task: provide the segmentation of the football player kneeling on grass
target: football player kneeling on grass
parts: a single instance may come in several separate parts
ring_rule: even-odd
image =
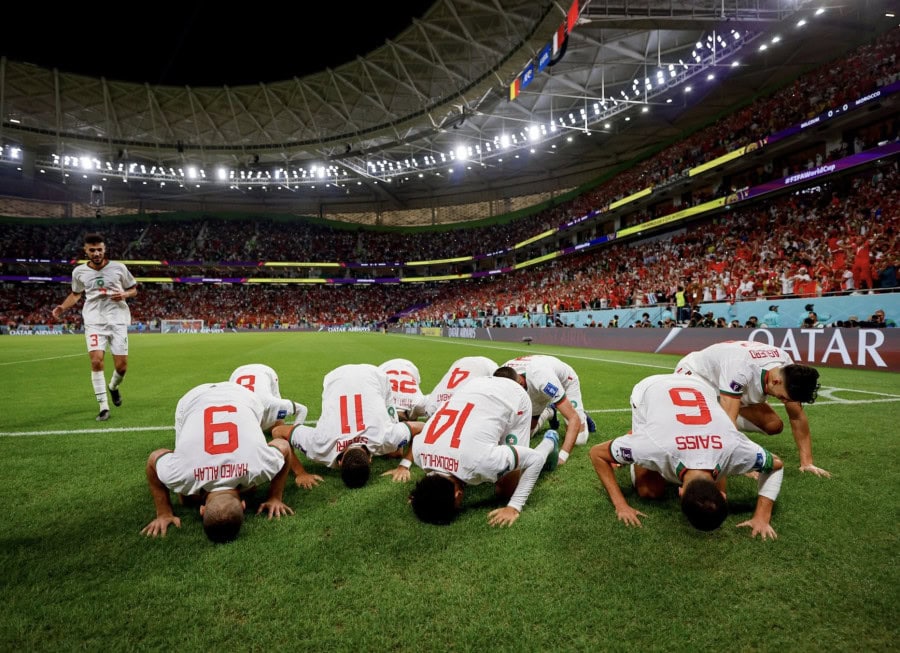
[[[398,422],[392,398],[390,380],[387,373],[370,364],[347,364],[334,369],[324,377],[321,414],[314,428],[298,423],[273,427],[272,436],[289,441],[291,449],[290,463],[298,486],[309,489],[323,481],[323,477],[306,471],[296,452],[301,452],[313,462],[340,469],[342,481],[349,488],[360,488],[369,481],[372,456],[404,456],[397,467],[382,474],[398,482],[409,481],[411,461],[408,445],[413,437],[420,432],[423,424],[417,421]]]
[[[590,451],[590,457],[597,474],[612,501],[618,519],[627,525],[642,526],[640,518],[647,515],[630,506],[616,480],[614,465],[629,465],[633,484],[640,498],[660,499],[665,493],[667,483],[678,484],[682,511],[695,528],[705,531],[715,530],[722,524],[729,511],[724,489],[727,476],[758,472],[758,500],[752,517],[736,526],[750,528],[752,538],[759,534],[763,540],[778,537],[770,523],[772,511],[781,486],[783,471],[782,461],[738,431],[725,411],[718,404],[716,391],[697,378],[674,375],[652,375],[638,383],[631,392],[632,426],[630,434],[593,446]]]
[[[423,431],[412,443],[413,462],[426,471],[426,476],[418,482],[410,496],[411,507],[419,520],[434,524],[447,524],[453,521],[460,511],[466,486],[490,482],[495,484],[497,495],[508,502],[506,506],[492,511],[487,515],[490,525],[508,526],[516,521],[543,468],[554,469],[558,461],[559,439],[555,431],[547,431],[541,443],[534,450],[528,446],[531,427],[531,401],[519,382],[517,373],[511,367],[500,367],[492,377],[474,378],[453,395],[425,424]]]
[[[245,503],[241,497],[242,492],[254,490],[257,485],[270,481],[267,499],[258,507],[257,514],[267,511],[269,518],[293,514],[293,510],[281,501],[289,470],[290,445],[282,439],[267,443],[260,425],[266,409],[254,393],[235,383],[222,382],[197,386],[181,398],[176,409],[175,449],[156,449],[147,459],[146,474],[156,510],[156,518],[140,532],[150,537],[165,537],[168,527],[173,524],[180,529],[181,521],[174,513],[169,492],[180,494],[183,503],[199,503],[205,534],[214,543],[230,542],[237,537],[244,520]]]

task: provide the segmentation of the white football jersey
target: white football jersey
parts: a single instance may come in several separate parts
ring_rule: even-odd
[[[451,397],[426,423],[421,432],[413,441],[413,461],[427,471],[438,471],[452,474],[467,484],[494,483],[505,474],[517,467],[517,455],[514,445],[529,446],[530,436],[531,402],[521,386],[509,379],[491,376],[473,379]]]
[[[265,410],[261,423],[262,430],[269,430],[277,422],[291,415],[295,415],[295,421],[303,422],[306,415],[305,407],[298,404],[296,408],[300,415],[295,414],[295,403],[291,400],[281,398],[278,376],[274,369],[266,365],[260,364],[248,364],[236,368],[230,376],[229,381],[245,387],[256,394],[264,404]]]
[[[519,357],[506,362],[503,366],[510,366],[526,379],[528,393],[532,403],[533,416],[539,416],[548,405],[560,401],[566,396],[574,407],[583,409],[580,385],[578,375],[572,367],[556,357],[545,355],[529,355]]]
[[[725,411],[719,405],[717,392],[701,380],[688,376],[670,374],[649,376],[636,384],[631,393],[632,415],[632,433],[612,440],[609,452],[617,462],[624,464],[636,464],[659,473],[669,482],[680,484],[683,473],[688,469],[712,470],[715,476],[741,474],[751,471],[772,472],[773,455],[736,429]]]
[[[421,413],[425,400],[420,388],[421,379],[419,371],[415,364],[406,359],[398,358],[386,361],[377,367],[387,374],[390,380],[390,385],[395,409],[404,411],[411,417],[417,416]]]
[[[388,375],[373,365],[365,364],[342,365],[328,373],[323,380],[322,409],[321,416],[314,427],[298,425],[291,432],[291,445],[312,460],[336,468],[338,456],[352,444],[364,444],[373,455],[384,455],[405,447],[411,439],[411,431],[405,423],[398,423],[392,401],[390,381]]]
[[[255,395],[239,385],[227,382],[198,385],[183,396],[176,408],[175,451],[161,456],[156,463],[157,476],[168,489],[179,494],[190,495],[222,489],[247,489],[273,479],[287,462],[280,451],[268,445],[260,426],[260,419],[265,408]]]
[[[136,285],[136,281],[124,264],[116,261],[108,261],[106,265],[99,270],[92,269],[87,263],[76,266],[73,271],[71,285],[72,293],[84,293],[83,318],[85,324],[97,324],[126,325],[131,323],[130,309],[126,301],[114,301],[110,299],[109,294],[130,289]]]
[[[457,359],[425,399],[424,414],[429,417],[436,412],[439,406],[450,399],[456,391],[460,390],[467,383],[475,378],[492,376],[498,368],[498,364],[489,358],[481,356],[471,356]]]
[[[512,470],[521,469],[521,475],[514,492],[507,505],[521,511],[537,480],[546,459],[546,454],[529,447],[531,402],[527,394],[519,384],[507,378],[490,376],[473,379],[460,389],[430,417],[412,445],[414,462],[427,471],[450,475],[469,485],[495,483]]]
[[[775,346],[753,341],[733,341],[713,344],[701,350],[693,352],[682,358],[676,366],[676,373],[682,375],[689,374],[700,378],[723,395],[740,398],[743,406],[767,402],[764,378],[766,371],[794,363],[788,352]]]

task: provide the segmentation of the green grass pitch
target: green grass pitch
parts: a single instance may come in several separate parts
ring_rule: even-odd
[[[717,649],[751,651],[897,651],[900,597],[898,570],[898,418],[900,414],[900,374],[821,368],[823,391],[809,411],[816,463],[834,474],[829,480],[800,473],[791,435],[754,436],[786,462],[786,475],[773,520],[777,541],[754,540],[735,524],[747,518],[755,500],[755,482],[740,476],[728,484],[732,515],[711,535],[692,530],[680,513],[674,495],[660,502],[641,501],[626,489],[626,498],[648,515],[640,530],[619,524],[582,446],[577,448],[568,464],[539,480],[518,522],[504,530],[487,526],[487,513],[494,504],[491,487],[470,488],[462,516],[447,528],[419,524],[406,503],[410,487],[379,476],[394,463],[377,459],[372,479],[362,490],[347,490],[334,472],[309,464],[326,482],[308,492],[289,483],[284,499],[297,513],[277,521],[249,514],[237,542],[215,547],[205,539],[196,510],[175,506],[184,523],[163,539],[149,540],[138,533],[155,516],[143,471],[148,452],[175,442],[171,425],[177,400],[196,384],[223,380],[241,363],[267,363],[279,372],[282,395],[310,406],[309,421],[319,417],[322,376],[338,365],[405,357],[418,364],[426,393],[458,356],[487,355],[499,363],[524,353],[554,353],[580,372],[585,405],[599,427],[591,444],[617,436],[629,429],[628,396],[633,385],[644,376],[670,371],[678,357],[380,334],[250,333],[213,335],[133,335],[122,404],[107,423],[96,423],[87,356],[82,337],[8,337],[0,339],[0,370],[4,378],[0,416],[0,542],[0,648],[7,651],[134,650],[216,651],[518,651],[670,651]]]

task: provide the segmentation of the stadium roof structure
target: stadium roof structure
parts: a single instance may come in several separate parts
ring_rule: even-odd
[[[0,175],[0,193],[27,191],[37,195],[56,184],[74,197],[87,197],[84,185],[104,179],[108,194],[120,204],[143,199],[202,197],[206,205],[284,206],[299,214],[321,205],[378,206],[386,210],[486,200],[565,190],[589,181],[694,130],[761,93],[765,93],[897,25],[884,14],[892,3],[785,0],[643,0],[577,0],[558,2],[527,0],[439,0],[394,39],[352,62],[301,77],[245,86],[181,87],[90,77],[3,58],[0,62],[0,172],[14,164],[19,176]]]

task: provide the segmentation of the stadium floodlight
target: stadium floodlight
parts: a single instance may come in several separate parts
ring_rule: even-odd
[[[771,42],[774,44],[780,42],[781,38],[778,34],[771,39]]]
[[[825,8],[824,7],[820,7],[815,11],[815,15],[818,16],[825,12]]]
[[[804,19],[800,19],[797,24],[797,27],[801,27],[805,26],[807,21]]]
[[[534,141],[539,140],[540,136],[540,131],[538,127],[533,125],[528,128],[528,136],[529,140]]]
[[[454,155],[455,159],[461,161],[465,161],[468,155],[467,149],[461,145],[454,150]]]
[[[217,178],[222,181],[226,180],[228,175],[227,174],[226,169],[223,167],[219,167],[217,170]]]
[[[190,165],[187,169],[187,175],[188,179],[196,179],[198,175],[197,176],[197,171],[196,167]]]

